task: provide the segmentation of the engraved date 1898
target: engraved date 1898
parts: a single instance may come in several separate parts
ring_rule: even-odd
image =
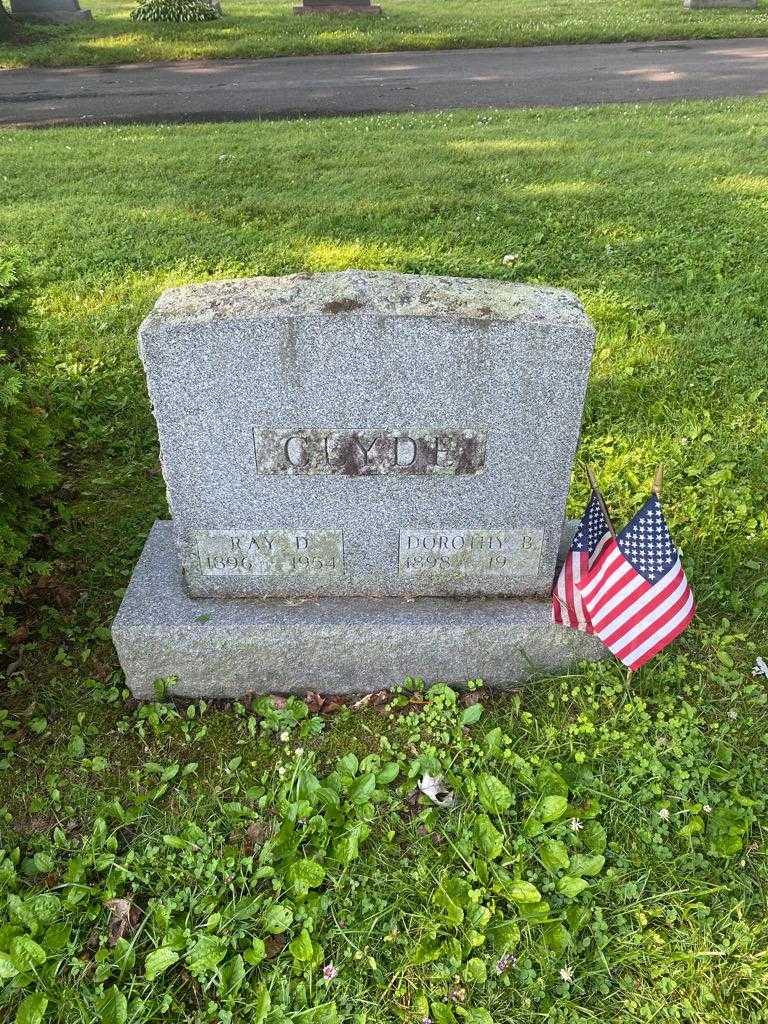
[[[534,529],[504,529],[498,530],[477,528],[468,530],[400,530],[399,557],[399,572],[403,575],[432,574],[436,575],[469,576],[498,575],[529,576],[536,575],[540,563],[543,543],[543,531]]]

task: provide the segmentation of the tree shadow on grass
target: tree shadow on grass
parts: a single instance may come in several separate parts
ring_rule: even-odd
[[[124,579],[151,520],[163,510],[156,437],[135,349],[135,330],[163,286],[208,278],[337,269],[345,266],[538,282],[570,288],[583,299],[599,330],[582,438],[582,456],[596,463],[618,522],[626,520],[646,494],[656,460],[667,465],[666,504],[676,537],[711,610],[726,608],[754,584],[743,563],[754,558],[766,517],[766,387],[768,285],[763,270],[766,111],[757,104],[722,103],[661,109],[459,114],[287,124],[105,129],[86,134],[64,131],[27,137],[17,150],[21,211],[7,215],[10,229],[22,237],[40,262],[43,310],[49,316],[50,354],[40,365],[56,401],[80,417],[69,438],[80,495],[64,531],[67,547],[97,552],[98,573],[85,565],[84,585],[104,572],[108,550]],[[84,388],[66,376],[73,359],[97,365]],[[587,487],[579,477],[574,486],[572,511],[578,511]]]

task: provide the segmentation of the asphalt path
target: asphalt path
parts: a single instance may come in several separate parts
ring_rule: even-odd
[[[191,122],[476,108],[505,108],[700,99],[768,94],[768,39],[733,39],[385,53],[123,65],[87,68],[0,70],[0,126],[33,126],[135,122]]]

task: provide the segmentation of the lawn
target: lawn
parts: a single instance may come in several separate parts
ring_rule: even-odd
[[[83,65],[199,58],[230,58],[305,54],[525,45],[595,41],[646,40],[666,38],[708,38],[768,35],[768,0],[759,0],[758,9],[685,11],[680,0],[582,0],[575,4],[566,0],[428,0],[385,0],[382,17],[294,17],[290,0],[224,0],[225,19],[213,22],[183,25],[137,24],[128,18],[135,4],[121,0],[83,0],[82,6],[92,9],[94,21],[67,27],[26,27],[22,39],[12,44],[0,44],[0,67],[40,65]]]
[[[0,134],[0,177],[11,202],[0,206],[0,237],[24,249],[32,262],[38,349],[33,375],[45,388],[47,413],[60,435],[63,482],[32,554],[50,569],[28,593],[6,646],[0,777],[0,1019],[36,1022],[295,1024],[420,1024],[693,1022],[703,1024],[764,1021],[768,997],[767,680],[751,674],[758,655],[768,659],[768,350],[765,227],[768,208],[768,104],[763,100],[670,105],[381,117],[309,122],[10,131]],[[588,666],[501,698],[410,684],[389,703],[327,714],[319,702],[248,700],[228,706],[172,701],[161,682],[155,704],[128,701],[106,631],[151,522],[166,513],[156,437],[135,344],[137,326],[165,286],[215,277],[352,267],[541,281],[575,289],[599,328],[579,456],[596,464],[616,519],[623,522],[646,494],[656,461],[666,464],[665,506],[699,602],[699,618],[684,637],[627,683],[615,664]],[[439,809],[413,791],[424,772],[444,776],[456,802]],[[587,488],[581,474],[574,479],[570,511],[580,510]]]

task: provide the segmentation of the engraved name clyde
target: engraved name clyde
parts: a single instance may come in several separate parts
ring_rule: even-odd
[[[339,475],[353,477],[384,475],[419,476],[452,476],[475,475],[485,471],[486,431],[474,429],[350,429],[346,430],[313,428],[299,429],[272,429],[253,427],[254,452],[257,472],[261,474],[324,475]]]

